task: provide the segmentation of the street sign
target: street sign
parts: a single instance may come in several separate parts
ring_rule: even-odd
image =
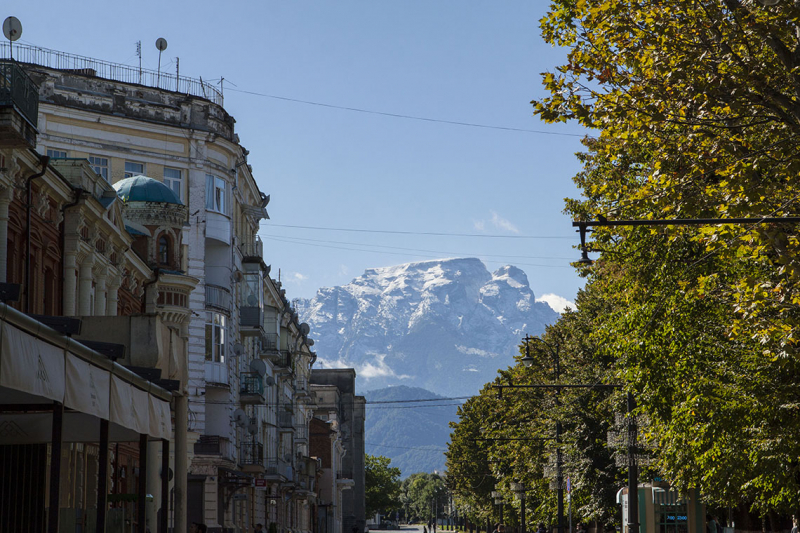
[[[566,486],[567,493],[570,493],[571,491],[571,481],[569,477],[567,477],[567,481]]]
[[[261,490],[266,490],[267,486],[267,480],[265,479],[258,479],[258,478],[254,480],[255,485],[254,485],[256,489]]]

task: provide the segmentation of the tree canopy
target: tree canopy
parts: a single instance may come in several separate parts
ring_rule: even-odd
[[[448,454],[448,471],[458,495],[477,511],[489,513],[487,484],[509,496],[508,482],[524,480],[532,489],[539,518],[552,514],[552,493],[544,489],[540,474],[554,452],[553,441],[486,441],[487,436],[552,438],[552,426],[558,418],[564,425],[563,450],[577,490],[574,501],[584,517],[602,519],[612,512],[611,498],[597,487],[621,484],[625,472],[617,467],[606,435],[623,409],[622,394],[629,391],[636,395],[644,440],[656,449],[653,470],[680,489],[698,487],[710,503],[751,508],[759,513],[793,511],[800,499],[800,364],[800,236],[796,222],[594,228],[587,245],[595,258],[593,265],[575,265],[588,280],[573,312],[569,312],[529,349],[542,364],[529,370],[518,366],[499,373],[496,384],[553,381],[547,363],[555,346],[566,363],[561,381],[621,384],[622,391],[504,392],[502,400],[488,387],[462,408]],[[546,121],[576,121],[593,130],[578,158],[584,168],[574,179],[582,196],[566,201],[566,211],[577,220],[624,220],[797,217],[800,198],[800,4],[784,0],[771,7],[752,0],[555,0],[540,25],[546,41],[568,48],[566,63],[543,75],[548,97],[532,102],[535,114]]]
[[[401,473],[399,469],[390,466],[391,460],[383,456],[374,456],[367,454],[365,458],[365,501],[367,517],[379,512],[384,513],[400,508],[400,490],[401,486],[400,479]]]

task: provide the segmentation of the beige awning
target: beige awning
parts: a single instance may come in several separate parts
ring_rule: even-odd
[[[138,434],[146,434],[154,438],[170,439],[172,432],[169,393],[71,339],[65,337],[4,304],[0,305],[0,403],[45,404],[54,401],[63,403],[69,410],[65,415],[65,440],[80,442],[96,441],[99,437],[99,426],[95,427],[93,420],[105,419],[111,421],[110,434],[120,440],[131,440]],[[12,429],[4,441],[26,443],[47,441],[51,429],[48,421],[52,415],[44,414],[1,414],[0,423]]]
[[[66,379],[64,404],[69,408],[107,420],[109,419],[110,403],[110,373],[91,364],[68,352],[66,362]]]
[[[0,386],[28,393],[56,401],[63,402],[65,393],[65,369],[64,350],[37,338],[7,323],[2,324],[2,357],[0,357]]]

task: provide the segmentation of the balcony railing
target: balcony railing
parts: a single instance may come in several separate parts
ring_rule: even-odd
[[[228,374],[228,370],[225,363],[210,361],[205,361],[205,379],[207,386],[229,387]]]
[[[262,336],[262,340],[261,349],[262,353],[275,353],[279,352],[279,337],[277,333],[266,333]]]
[[[263,308],[256,306],[239,306],[240,314],[240,326],[243,328],[258,328],[259,330],[263,328]],[[250,333],[251,337],[254,333]]]
[[[63,70],[125,83],[136,84],[205,98],[218,105],[223,106],[223,96],[221,91],[213,85],[209,83],[163,71],[154,71],[123,64],[119,64],[30,45],[14,44],[13,49],[14,57],[18,62],[38,65],[59,70]],[[2,42],[0,46],[0,57],[10,58],[10,51],[8,43]]]
[[[307,441],[309,433],[308,426],[304,425],[299,425],[294,427],[295,440],[303,440]]]
[[[257,261],[259,262],[263,260],[263,243],[260,238],[257,237],[255,241],[242,243],[239,247],[242,255],[242,260],[246,262],[249,261]]]
[[[293,480],[293,469],[291,464],[282,460],[275,458],[270,458],[267,462],[265,474],[270,475],[278,475],[282,476],[288,480]]]
[[[240,395],[257,395],[264,396],[264,382],[262,377],[257,373],[249,372],[240,374]]]
[[[294,429],[293,417],[293,413],[289,412],[282,411],[278,410],[277,417],[278,427],[283,428],[290,429]]]
[[[20,113],[32,126],[36,127],[38,120],[39,90],[36,85],[19,64],[12,60],[1,60],[0,65],[0,106],[14,106]]]
[[[205,305],[207,309],[213,309],[222,311],[229,315],[232,308],[232,297],[229,289],[220,286],[209,284],[205,284]]]
[[[263,465],[264,461],[263,444],[256,441],[248,441],[250,442],[245,442],[240,445],[240,465]]]
[[[230,460],[234,460],[234,448],[228,438],[214,435],[202,435],[194,445],[194,453],[197,455],[205,455],[220,456]]]

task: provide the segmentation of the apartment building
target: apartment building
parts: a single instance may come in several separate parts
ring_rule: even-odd
[[[169,496],[170,506],[148,505],[146,522],[135,526],[156,531],[165,515],[170,529],[185,531],[189,522],[202,522],[213,532],[249,532],[256,523],[275,524],[278,531],[312,531],[317,461],[309,456],[308,427],[312,412],[308,383],[315,356],[308,326],[300,323],[279,282],[272,279],[257,232],[267,213],[268,196],[260,191],[234,127],[234,119],[224,110],[221,94],[209,84],[30,46],[16,45],[12,65],[21,70],[34,86],[38,97],[32,119],[8,125],[28,142],[31,153],[45,155],[66,174],[91,176],[101,205],[112,204],[112,211],[98,215],[121,226],[119,238],[112,243],[93,218],[68,218],[61,225],[69,250],[46,269],[65,272],[65,277],[42,275],[42,294],[50,294],[55,286],[66,288],[62,313],[85,317],[94,310],[120,309],[119,315],[91,321],[81,334],[94,343],[128,338],[132,347],[125,365],[143,372],[157,367],[177,383],[172,395],[175,430],[169,454],[174,475],[169,484],[147,487],[154,500]],[[20,224],[9,223],[10,254],[20,254]],[[142,339],[159,350],[134,350]],[[73,201],[64,190],[59,205]],[[4,204],[0,194],[0,240]],[[85,253],[86,243],[103,249]],[[149,464],[137,471],[160,471]],[[8,49],[0,47],[0,57],[8,57]]]

